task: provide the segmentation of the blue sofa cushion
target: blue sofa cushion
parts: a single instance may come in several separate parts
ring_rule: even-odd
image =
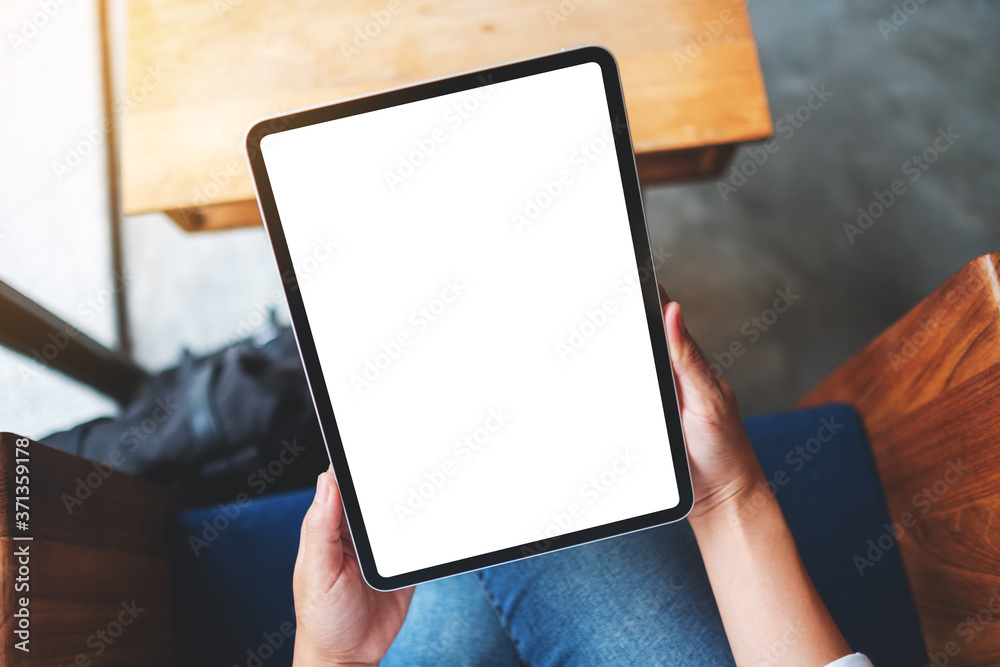
[[[745,419],[746,428],[794,535],[806,567],[839,627],[853,648],[868,655],[877,667],[922,665],[925,657],[922,635],[894,539],[887,549],[892,525],[863,426],[856,412],[847,405],[828,405],[812,409]],[[177,664],[255,667],[291,664],[294,627],[294,612],[291,585],[301,522],[314,494],[310,489],[181,513],[171,527]],[[871,543],[880,551],[876,560]]]
[[[863,424],[853,406],[833,404],[809,409],[744,419],[747,432],[792,532],[805,565],[829,611],[853,649],[866,654],[877,667],[923,665],[926,661],[924,642],[892,527],[901,517],[891,519]]]
[[[269,495],[182,513],[176,517],[170,529],[176,665],[226,667],[266,667],[292,664],[295,618],[291,582],[298,547],[301,523],[313,497],[314,489]]]

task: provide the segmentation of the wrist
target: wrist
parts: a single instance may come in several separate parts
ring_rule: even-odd
[[[697,504],[689,516],[689,522],[696,534],[726,528],[731,530],[743,528],[763,516],[769,516],[776,511],[781,513],[773,492],[761,470],[759,475],[754,475],[733,485],[734,487],[728,493],[720,494],[718,498],[708,499],[700,508]]]
[[[297,637],[295,642],[293,662],[293,667],[378,667],[378,662],[373,663],[342,661],[330,658],[324,655],[319,651],[313,649],[312,645],[304,641]]]
[[[293,667],[378,667],[378,663],[346,662],[340,662],[318,659],[314,659],[306,657],[300,658],[297,650],[293,662]]]

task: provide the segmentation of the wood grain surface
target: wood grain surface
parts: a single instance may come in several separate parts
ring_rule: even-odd
[[[888,548],[900,548],[921,621],[932,665],[994,667],[1000,664],[1000,279],[1000,252],[973,260],[801,400],[802,407],[836,401],[852,403],[863,416],[888,501],[891,517],[904,531]],[[869,545],[859,545],[859,554],[866,559]]]
[[[68,665],[73,663],[99,665],[171,665],[173,641],[166,535],[169,500],[165,490],[120,472],[96,467],[93,463],[33,441],[28,445],[28,530],[20,530],[15,521],[15,494],[24,493],[16,484],[15,435],[0,433],[0,563],[3,581],[0,602],[0,662],[4,665]],[[30,639],[28,654],[16,649],[14,632],[20,597],[29,597]],[[23,577],[21,557],[15,553],[26,545],[29,549],[28,574]],[[30,589],[16,592],[14,585],[20,574]],[[31,536],[31,540],[13,540],[17,537]]]
[[[200,209],[202,228],[210,228],[216,217],[210,205],[253,199],[252,185],[242,154],[243,131],[257,118],[583,44],[601,44],[614,52],[621,70],[635,148],[644,177],[659,180],[696,177],[719,171],[733,143],[763,139],[771,134],[771,121],[748,14],[741,0],[481,0],[458,3],[441,0],[293,0],[277,3],[260,0],[127,0],[127,77],[121,98],[123,206],[126,213]],[[232,221],[232,211],[220,217]]]

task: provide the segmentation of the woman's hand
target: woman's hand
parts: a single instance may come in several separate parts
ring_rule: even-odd
[[[675,374],[696,499],[689,520],[697,540],[737,665],[761,664],[811,666],[825,665],[849,654],[850,649],[829,614],[809,578],[778,503],[768,489],[764,475],[744,429],[732,388],[711,366],[684,326],[679,305],[671,302],[661,287],[665,329]],[[793,629],[794,643],[787,642],[789,629]],[[771,653],[777,645],[782,648],[782,654]]]
[[[413,593],[413,588],[384,592],[375,591],[364,582],[344,517],[340,493],[333,472],[325,472],[318,477],[315,499],[303,522],[293,584],[297,623],[294,663],[295,667],[307,667],[368,664],[377,665],[399,632],[404,621]]]
[[[688,448],[696,502],[690,516],[692,521],[723,506],[737,504],[754,491],[765,478],[742,424],[734,392],[723,377],[711,367],[706,357],[685,327],[680,306],[669,298],[661,285],[660,290],[661,301],[666,304],[663,310],[664,324],[678,391],[682,422]]]

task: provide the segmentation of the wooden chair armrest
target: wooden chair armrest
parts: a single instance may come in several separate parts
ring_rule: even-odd
[[[833,401],[853,403],[864,419],[895,527],[887,530],[888,537],[872,536],[873,543],[858,546],[858,555],[876,567],[880,551],[900,547],[930,655],[938,658],[932,664],[996,666],[1000,660],[1000,443],[1000,252],[974,259],[802,399],[798,405],[810,406]],[[903,530],[902,538],[893,537],[896,530]]]
[[[169,569],[166,541],[169,496],[165,490],[102,464],[89,461],[10,433],[0,433],[0,563],[3,569],[0,603],[0,663],[7,665],[171,665],[173,646]]]

